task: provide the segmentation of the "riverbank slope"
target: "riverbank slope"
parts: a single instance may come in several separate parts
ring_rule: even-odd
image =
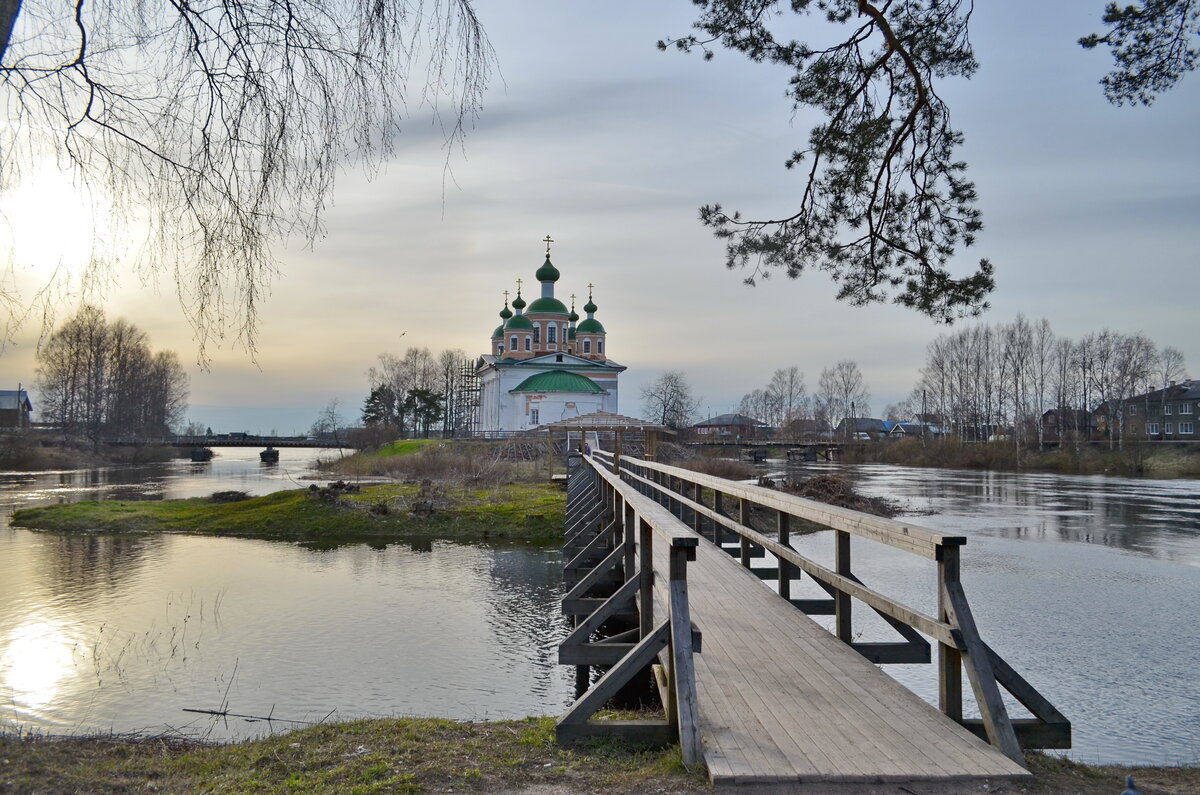
[[[677,747],[652,751],[602,739],[569,749],[554,744],[554,718],[532,719],[486,723],[423,719],[365,720],[318,726],[232,745],[213,745],[180,738],[103,736],[66,738],[0,736],[0,792],[80,792],[99,793],[208,791],[410,793],[435,791],[537,793],[685,793],[712,792],[701,771],[684,770]],[[1139,789],[1147,795],[1200,791],[1200,768],[1135,768],[1081,765],[1054,757],[1031,754],[1028,762],[1035,779],[1023,782],[989,782],[981,791],[1006,794],[1077,793],[1081,795],[1113,795],[1123,787],[1126,775],[1132,774]],[[869,784],[831,789],[816,784],[805,786],[805,792],[880,795],[918,792],[945,795],[962,790],[921,784]]]
[[[840,460],[846,463],[882,463],[906,466],[981,469],[1008,471],[1034,471],[1080,475],[1103,474],[1129,476],[1141,475],[1159,478],[1200,478],[1200,450],[1177,446],[1128,443],[1124,449],[1110,449],[1106,446],[1088,445],[1078,448],[1053,449],[1044,451],[1020,449],[1007,442],[966,444],[956,439],[925,440],[910,438],[893,441],[854,443],[844,447]]]

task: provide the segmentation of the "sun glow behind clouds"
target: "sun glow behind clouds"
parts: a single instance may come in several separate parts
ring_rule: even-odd
[[[64,678],[74,666],[73,651],[75,644],[63,624],[34,616],[28,621],[12,630],[0,645],[3,651],[0,661],[0,679],[15,705],[29,709],[36,709],[46,706],[53,701]]]
[[[95,189],[73,184],[68,174],[44,164],[26,172],[18,183],[0,195],[0,253],[39,287],[49,281],[53,274],[82,277],[96,254],[112,243],[109,233],[112,225],[106,196]]]

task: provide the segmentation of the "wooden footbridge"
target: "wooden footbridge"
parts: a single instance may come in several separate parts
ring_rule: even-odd
[[[565,611],[575,628],[560,646],[560,663],[578,666],[577,700],[557,722],[561,742],[610,732],[649,742],[679,742],[686,765],[703,762],[713,783],[883,782],[932,781],[957,782],[1026,776],[1022,748],[1067,748],[1071,723],[980,638],[959,578],[959,556],[965,539],[644,460],[602,452],[593,446],[569,457]],[[937,616],[925,614],[869,588],[852,573],[851,538],[927,559],[936,576]],[[665,719],[632,721],[598,720],[593,716],[624,688],[652,676],[662,696]],[[884,673],[877,664],[934,661],[939,675],[939,710]],[[831,531],[833,567],[812,561],[791,547],[792,535],[815,527]],[[858,642],[854,605],[879,616],[898,634],[895,642]],[[965,715],[962,680],[965,669],[978,718]],[[1002,689],[1024,708],[1031,717],[1011,719]],[[832,633],[810,615],[832,616]],[[816,590],[820,598],[793,598],[801,589]],[[593,666],[604,673],[592,682]]]

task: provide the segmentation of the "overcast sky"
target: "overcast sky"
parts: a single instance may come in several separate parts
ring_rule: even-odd
[[[444,182],[440,131],[421,118],[405,124],[397,157],[372,182],[351,171],[342,177],[326,219],[329,234],[312,250],[280,248],[281,274],[263,308],[257,364],[240,348],[218,349],[207,371],[191,367],[191,419],[219,430],[303,432],[330,398],[341,399],[347,419],[356,418],[368,389],[365,372],[379,354],[417,345],[485,353],[506,290],[520,277],[531,285],[547,233],[553,237],[559,296],[584,295],[592,282],[611,357],[629,368],[622,378],[620,411],[637,416],[641,386],[671,368],[687,372],[708,415],[735,409],[743,394],[766,383],[774,369],[797,364],[814,388],[822,368],[846,358],[859,362],[877,412],[908,395],[929,342],[945,328],[898,306],[842,306],[825,274],[808,272],[795,282],[779,276],[751,289],[723,265],[723,248],[697,220],[697,207],[715,200],[754,217],[792,212],[801,184],[782,164],[804,142],[816,116],[793,115],[784,95],[787,73],[721,50],[713,61],[655,49],[656,39],[686,34],[694,15],[690,2],[552,2],[477,0],[478,12],[497,53],[500,71],[463,153],[452,156],[453,181]],[[1010,322],[1019,311],[1073,338],[1107,327],[1180,348],[1193,376],[1200,367],[1195,276],[1200,254],[1200,76],[1192,75],[1149,108],[1117,108],[1106,103],[1097,82],[1110,66],[1107,53],[1081,51],[1074,40],[1098,29],[1104,0],[986,0],[977,5],[971,36],[982,68],[973,79],[945,86],[985,219],[976,247],[958,255],[960,275],[986,256],[995,263],[997,287],[984,322]],[[186,363],[196,359],[195,343],[167,282],[149,286],[131,277],[112,289],[103,307],[148,331],[154,347],[176,349]],[[34,380],[36,328],[27,326],[0,358],[0,389]]]

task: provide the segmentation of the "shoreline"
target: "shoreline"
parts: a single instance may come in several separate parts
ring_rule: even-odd
[[[0,730],[0,790],[17,792],[76,791],[103,792],[203,790],[417,792],[436,790],[545,793],[622,792],[696,793],[713,791],[700,768],[689,772],[682,765],[677,746],[652,750],[601,738],[570,747],[555,744],[553,716],[491,722],[453,721],[437,718],[366,719],[324,724],[235,743],[219,744],[169,735],[18,735]],[[1032,780],[986,782],[984,791],[1009,794],[1070,793],[1109,795],[1119,791],[1129,774],[1144,794],[1200,792],[1200,767],[1089,765],[1033,752],[1027,757]],[[901,783],[825,786],[815,783],[775,789],[870,795],[915,792]],[[950,794],[963,789],[953,783],[912,782],[918,792]],[[609,713],[604,716],[626,718],[626,713]]]

